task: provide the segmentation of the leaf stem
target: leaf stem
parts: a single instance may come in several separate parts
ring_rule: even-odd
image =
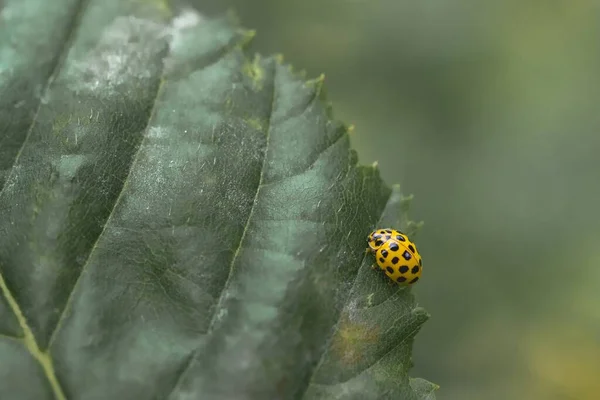
[[[41,351],[38,345],[34,335],[19,305],[9,289],[1,273],[0,274],[0,291],[6,299],[17,320],[23,331],[24,336],[23,341],[24,345],[31,355],[36,359],[43,369],[46,376],[50,384],[56,400],[66,400],[64,393],[56,375],[49,351]]]

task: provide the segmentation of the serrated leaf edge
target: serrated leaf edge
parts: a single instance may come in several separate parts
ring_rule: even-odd
[[[103,236],[104,228],[89,252],[87,259],[62,311],[58,321],[50,337],[46,352],[40,349],[21,309],[16,300],[8,288],[0,270],[0,292],[4,294],[24,333],[23,338],[9,336],[0,334],[2,338],[12,339],[23,343],[27,349],[42,367],[57,400],[67,400],[56,376],[49,349],[50,349],[66,315],[81,277],[84,273],[99,240]],[[263,185],[263,179],[269,144],[270,131],[275,94],[272,97],[269,125],[266,130],[266,142],[258,186],[255,195],[254,201],[237,248],[230,264],[230,271],[209,326],[208,333],[212,331],[218,313],[216,311],[222,303],[239,253],[255,208],[260,189]],[[89,0],[80,0],[68,36],[45,87],[44,92],[48,90],[65,59]],[[295,77],[305,81],[305,85],[315,85],[315,97],[323,100],[328,117],[332,119],[331,103],[324,100],[324,85],[325,75],[321,74],[315,78],[307,80],[305,70],[295,71],[293,65],[289,64],[288,69]],[[328,348],[341,320],[341,316],[347,305],[345,304],[341,309],[330,336],[324,346],[324,350],[318,362],[313,369],[302,394],[302,399],[311,384],[322,385],[313,381],[314,375],[324,360]],[[242,30],[241,40],[237,41],[219,59],[236,49],[244,49],[252,42],[256,34],[256,30]],[[130,170],[110,213],[106,220],[104,227],[105,229],[124,192],[131,172],[138,158],[144,139],[142,139],[130,166]],[[421,328],[422,322],[399,343],[383,355],[374,363],[359,373],[363,373],[374,367],[386,356],[398,347],[414,337]],[[157,91],[145,130],[147,130],[154,116],[158,102],[163,90],[163,86],[166,82],[163,69]],[[18,161],[36,123],[41,106],[41,100],[37,108],[25,139],[16,157],[13,166]],[[194,360],[196,351],[190,357],[187,365],[182,371],[168,397],[174,393]],[[322,151],[319,156],[337,143],[347,134],[351,133],[354,129],[354,125],[345,125],[345,131]],[[279,53],[273,56],[278,65],[284,65],[284,55]],[[239,25],[237,16],[231,10],[227,15],[233,23]],[[349,292],[349,296],[353,293],[359,274],[358,269]],[[430,315],[421,307],[417,306],[411,310],[411,315],[417,311],[422,310],[427,319]],[[378,173],[378,163],[376,160],[371,166],[374,171]],[[391,192],[385,205],[386,207],[392,197]],[[412,200],[412,195],[401,200]],[[361,266],[366,256],[364,255],[361,262]],[[394,183],[393,188],[400,186]],[[0,189],[1,194],[6,186]],[[7,179],[11,177],[13,168]],[[419,228],[424,222],[419,222]],[[437,391],[439,386],[434,384]]]
[[[342,320],[342,316],[347,307],[347,303],[345,301],[343,306],[340,310],[336,322],[332,328],[328,338],[323,347],[323,352],[322,352],[318,362],[312,369],[309,379],[307,379],[306,384],[302,391],[299,395],[302,400],[313,382],[314,376],[323,363],[328,350]],[[367,252],[362,256],[361,263],[361,267],[358,268],[350,289],[348,293],[348,299],[354,293],[355,287],[358,280],[360,270],[367,256]],[[386,201],[386,207],[394,195],[392,190]],[[381,215],[378,221],[381,221],[382,216]]]

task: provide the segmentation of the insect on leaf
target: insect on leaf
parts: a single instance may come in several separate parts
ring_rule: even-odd
[[[243,29],[230,17],[211,19],[189,9],[178,9],[164,1],[114,0],[4,0],[0,6],[0,238],[0,398],[13,400],[142,399],[432,399],[433,384],[408,378],[412,340],[428,314],[416,304],[410,290],[387,285],[383,275],[370,269],[373,260],[364,254],[367,233],[377,225],[398,225],[401,193],[384,185],[376,168],[359,166],[345,125],[334,121],[323,97],[323,78],[305,81],[277,57],[253,56],[247,48],[253,33]]]

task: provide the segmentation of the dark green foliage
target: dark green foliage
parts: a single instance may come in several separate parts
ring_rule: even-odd
[[[175,12],[163,1],[58,1],[10,0],[3,4],[7,22],[0,38],[0,65],[9,73],[0,75],[0,134],[3,139],[0,155],[0,177],[0,398],[15,399],[358,399],[430,399],[433,385],[408,380],[412,339],[427,316],[407,289],[388,286],[383,276],[370,270],[371,259],[364,256],[366,234],[377,225],[399,225],[400,191],[384,186],[375,167],[359,167],[345,126],[333,121],[322,97],[322,78],[306,82],[276,58],[249,57],[246,47],[252,35],[227,18],[209,21],[192,11]]]

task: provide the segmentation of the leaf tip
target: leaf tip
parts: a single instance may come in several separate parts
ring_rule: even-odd
[[[265,77],[265,72],[261,64],[261,58],[260,54],[256,53],[252,61],[246,60],[242,68],[243,73],[252,80],[253,86],[258,90],[262,89]]]
[[[239,43],[240,47],[245,47],[249,45],[252,42],[256,35],[257,31],[253,29],[240,29],[240,33],[241,39]]]
[[[325,76],[326,75],[322,74],[317,77],[306,81],[305,84],[307,87],[311,87],[315,90],[315,94],[319,97],[322,98],[324,94],[323,90],[324,88],[324,84]]]
[[[224,14],[221,18],[235,31],[237,37],[239,38],[236,42],[236,46],[243,49],[247,47],[253,40],[257,33],[256,29],[249,29],[242,26],[241,20],[237,12],[234,8],[228,8]]]
[[[298,79],[305,80],[306,78],[306,70],[303,69],[299,70],[295,69],[293,65],[290,63],[291,64],[287,64],[287,68],[290,74]]]
[[[416,222],[412,221],[408,221],[406,225],[406,230],[411,234],[409,235],[413,237],[417,235],[419,231],[423,228],[424,224],[424,221]]]
[[[307,85],[321,85],[323,84],[325,79],[325,75],[324,74],[320,74],[318,77],[311,79],[306,82]]]
[[[418,306],[414,308],[413,312],[416,316],[420,317],[424,320],[430,319],[431,315],[424,307]]]
[[[411,202],[414,198],[414,194],[408,194],[410,195],[406,195],[402,197],[402,201],[409,202]]]
[[[440,389],[440,386],[436,384],[421,378],[409,378],[409,383],[411,387],[420,399],[435,400],[434,392]]]
[[[314,82],[314,84],[320,86],[318,87],[322,87],[325,81],[325,75],[326,74],[322,73],[311,81]]]
[[[414,194],[409,194],[411,195],[402,195],[400,199],[400,208],[403,213],[406,214],[409,212],[412,201],[414,198]]]

